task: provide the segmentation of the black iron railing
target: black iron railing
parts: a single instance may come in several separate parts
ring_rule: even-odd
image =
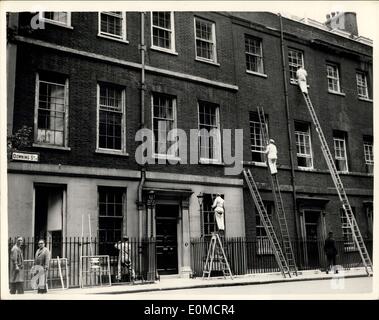
[[[144,239],[140,240],[131,237],[125,246],[111,242],[105,242],[95,238],[68,237],[63,239],[47,239],[46,246],[52,253],[48,278],[48,288],[76,287],[93,284],[92,279],[88,278],[88,271],[90,267],[105,269],[109,262],[109,275],[107,270],[93,283],[97,285],[111,283],[144,283],[153,282],[158,279],[156,260],[156,242],[155,238]],[[247,240],[243,237],[223,238],[224,247],[233,275],[276,272],[280,272],[269,242],[264,238],[252,240]],[[311,270],[316,269],[325,270],[327,263],[323,248],[323,241],[292,240],[292,245],[298,270]],[[191,266],[194,277],[201,277],[208,250],[210,237],[191,238]],[[338,253],[336,263],[347,269],[362,266],[362,262],[358,251],[344,240],[336,239],[336,245]],[[30,271],[34,263],[34,256],[37,249],[37,241],[32,238],[25,238],[22,247],[24,258],[25,289],[31,289],[32,275]],[[216,264],[211,275],[216,276],[222,274],[220,262],[216,260]],[[372,240],[365,241],[368,252],[372,257]],[[9,251],[15,243],[15,239],[9,239]],[[108,255],[107,261],[95,257],[101,255]]]
[[[267,239],[247,240],[241,237],[234,238],[225,238],[224,243],[224,248],[233,274],[238,275],[258,273],[279,272],[280,270],[275,259],[272,249]],[[326,257],[323,249],[324,245],[324,241],[297,240],[293,240],[292,245],[298,270],[312,270],[314,269],[325,270],[327,263]],[[201,277],[208,250],[210,238],[197,238],[191,240],[191,245],[192,269],[194,277]],[[356,248],[347,246],[345,240],[337,239],[336,246],[338,254],[336,258],[336,264],[343,266],[345,269],[363,266],[359,253]],[[221,275],[221,266],[217,260],[212,275]],[[365,243],[370,256],[372,256],[372,240],[366,240]]]
[[[90,283],[88,279],[88,272],[89,268],[100,268],[105,271],[100,275],[102,279],[96,281],[95,284],[103,283],[104,284],[109,283],[108,272],[110,276],[111,283],[137,283],[154,282],[157,278],[155,254],[155,239],[144,239],[140,240],[133,238],[129,238],[128,244],[100,241],[96,238],[67,237],[67,238],[57,240],[51,239],[46,239],[46,247],[51,251],[51,258],[48,279],[48,284],[49,288],[76,287],[80,286],[81,282],[85,285]],[[39,242],[32,238],[25,238],[22,247],[24,259],[25,290],[31,289],[32,274],[29,272],[34,264],[34,256],[38,247],[37,244]],[[15,239],[10,238],[9,241],[9,254],[12,247],[15,243]],[[98,261],[95,256],[108,255],[106,259],[102,258]],[[109,265],[109,273],[106,265]]]

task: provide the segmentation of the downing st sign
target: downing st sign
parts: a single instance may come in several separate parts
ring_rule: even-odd
[[[12,160],[17,161],[38,162],[39,162],[39,153],[20,152],[12,152]]]

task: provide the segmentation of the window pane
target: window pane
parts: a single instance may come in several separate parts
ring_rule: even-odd
[[[290,78],[291,80],[295,80],[297,79],[296,74],[296,72],[299,66],[304,66],[303,63],[303,53],[300,51],[292,49],[288,49],[288,58],[289,64]]]
[[[261,44],[261,41],[262,40],[247,36],[245,38],[245,48],[246,60],[247,70],[254,71],[254,72],[263,73],[263,60]]]
[[[123,33],[123,19],[122,12],[102,12],[100,15],[100,32],[112,36],[119,38],[123,38],[124,34]]]
[[[214,23],[209,22],[198,19],[197,18],[195,22],[196,28],[196,37],[195,35],[196,43],[196,53],[198,57],[204,58],[208,60],[215,60],[214,54],[214,50],[215,40],[213,37],[213,27]]]
[[[168,133],[173,129],[175,125],[174,112],[174,99],[171,97],[155,93],[153,95],[153,125],[154,143],[155,147],[154,152],[157,154],[166,154],[169,149],[174,142],[170,141],[167,141]]]
[[[37,142],[46,144],[50,144],[60,146],[64,146],[65,122],[66,113],[65,94],[65,80],[58,77],[56,78],[52,75],[41,75],[39,81],[38,103],[37,126]]]
[[[99,147],[107,149],[122,150],[122,143],[123,139],[122,134],[123,112],[122,101],[122,90],[108,85],[100,84],[99,111]]]

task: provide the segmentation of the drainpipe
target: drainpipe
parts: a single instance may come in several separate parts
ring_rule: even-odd
[[[145,92],[146,88],[145,83],[145,53],[146,49],[145,42],[145,27],[144,29],[145,21],[145,12],[141,12],[141,36],[139,48],[141,55],[141,79],[140,90],[141,94],[140,98],[141,102],[140,107],[140,129],[143,129],[145,126],[144,116],[145,96]],[[144,237],[143,222],[143,207],[142,192],[143,186],[145,182],[146,176],[146,169],[144,164],[141,169],[141,179],[138,186],[137,196],[138,222],[139,249],[139,265],[142,266],[142,238]]]
[[[293,153],[292,132],[290,118],[290,114],[288,96],[287,78],[285,64],[286,58],[285,60],[284,40],[283,25],[282,21],[282,17],[279,13],[280,27],[281,50],[282,58],[282,66],[284,86],[285,106],[286,110],[287,126],[289,145],[290,164],[291,168],[291,181],[293,192],[292,194],[293,198],[293,202],[296,228],[295,229],[295,238],[298,238],[299,233],[299,224],[297,212],[297,204],[295,178],[294,164]]]
[[[145,12],[141,12],[141,38],[139,47],[141,54],[141,88],[140,86],[141,94],[141,99],[140,124],[140,128],[144,128],[145,124],[144,120],[144,116],[145,94],[146,89],[145,80],[145,53],[146,49],[145,40]]]
[[[144,116],[145,96],[146,85],[145,84],[145,53],[146,49],[145,40],[145,12],[141,12],[141,36],[140,43],[139,47],[141,55],[141,78],[140,91],[141,95],[140,97],[141,101],[140,108],[140,129],[143,129],[145,126]],[[142,194],[142,190],[146,177],[146,169],[144,165],[141,169],[141,178],[140,182],[138,186],[138,204],[137,202],[139,217],[139,237],[141,240],[144,234],[143,229],[143,211]]]

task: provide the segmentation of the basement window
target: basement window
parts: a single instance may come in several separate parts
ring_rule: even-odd
[[[264,226],[257,209],[256,210],[256,228],[257,254],[262,255],[269,254],[273,254],[273,250],[268,236]],[[268,216],[272,224],[272,222],[273,202],[264,202],[264,205]]]
[[[344,251],[347,252],[352,251],[356,251],[357,247],[353,239],[352,231],[344,210],[341,207],[340,211],[340,215],[341,223],[342,233],[344,244]],[[355,218],[355,207],[351,207],[354,216]]]

